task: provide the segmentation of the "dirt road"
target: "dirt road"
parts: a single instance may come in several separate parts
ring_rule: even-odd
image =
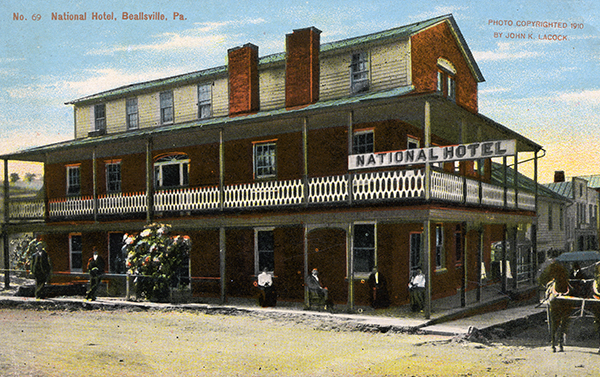
[[[567,352],[553,354],[546,345],[519,346],[496,343],[484,344],[446,337],[373,332],[339,331],[344,325],[328,322],[325,326],[316,318],[268,318],[257,315],[210,315],[185,312],[145,311],[61,311],[0,309],[0,372],[1,376],[199,376],[208,375],[231,376],[398,376],[537,376],[595,376],[600,375],[600,358],[591,347],[567,347]]]

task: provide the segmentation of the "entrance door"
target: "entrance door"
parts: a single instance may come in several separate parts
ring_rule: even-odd
[[[109,233],[109,272],[119,274],[123,274],[126,272],[125,263],[126,256],[122,254],[123,240],[124,233],[118,232],[113,233]]]

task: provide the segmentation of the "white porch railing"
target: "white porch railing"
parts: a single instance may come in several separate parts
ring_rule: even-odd
[[[365,200],[398,199],[401,198],[412,198],[423,197],[424,191],[424,170],[402,170],[398,171],[367,173],[358,174],[353,177],[353,190],[354,200],[360,201]]]
[[[93,215],[94,209],[94,201],[92,197],[69,197],[69,198],[49,200],[49,215],[52,217],[72,217],[88,215]]]
[[[45,204],[44,200],[18,200],[20,201],[10,202],[9,207],[9,211],[11,218],[26,219],[37,219],[45,217]]]
[[[98,213],[103,215],[116,213],[118,214],[145,212],[147,205],[146,193],[126,193],[124,194],[108,194],[99,196],[98,201]]]
[[[267,206],[279,206],[301,204],[304,197],[304,187],[301,180],[289,180],[287,181],[276,181],[260,182],[249,184],[232,185],[224,187],[224,208],[230,208],[258,207]]]
[[[310,203],[317,203],[340,202],[348,200],[348,175],[342,175],[340,176],[335,176],[317,177],[309,179],[309,197],[308,199]]]
[[[155,211],[181,211],[206,210],[219,208],[220,202],[219,187],[206,187],[204,188],[199,188],[177,189],[160,191],[155,193],[154,198]]]
[[[224,186],[222,199],[219,187],[185,188],[159,191],[154,194],[154,211],[198,211],[217,210],[221,208],[251,208],[349,202],[351,181],[353,201],[396,200],[415,198],[423,198],[425,193],[425,169],[418,170],[397,170],[310,178],[306,183],[302,180],[270,181]],[[528,210],[535,210],[535,196],[531,193],[519,191],[517,199],[514,189],[501,187],[439,171],[432,171],[430,183],[431,198],[452,203],[461,203],[499,207],[518,208]],[[111,194],[98,196],[97,209],[99,215],[135,213],[144,213],[147,209],[147,200],[145,192],[126,194]],[[49,217],[64,217],[89,216],[94,214],[94,201],[92,197],[71,197],[63,199],[53,199],[48,202]],[[42,201],[31,201],[27,202],[12,202],[10,208],[10,217],[14,219],[43,218],[45,209]]]

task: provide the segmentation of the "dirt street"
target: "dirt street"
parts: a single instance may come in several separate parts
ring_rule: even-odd
[[[208,375],[231,376],[391,376],[556,376],[600,376],[600,357],[589,344],[567,347],[566,352],[553,354],[547,345],[533,343],[520,346],[510,342],[469,342],[463,339],[437,336],[355,331],[345,331],[343,323],[333,321],[323,322],[317,318],[265,317],[258,314],[230,315],[213,315],[172,311],[87,311],[0,309],[1,338],[0,353],[0,375],[5,376],[197,376]],[[531,339],[525,331],[520,336]]]

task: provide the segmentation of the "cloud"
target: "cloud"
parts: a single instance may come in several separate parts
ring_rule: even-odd
[[[264,23],[267,21],[259,17],[258,19],[250,19],[230,21],[201,23],[196,23],[197,27],[176,33],[172,32],[163,33],[153,36],[156,41],[152,43],[132,45],[115,45],[104,48],[98,48],[89,50],[86,55],[109,55],[121,52],[130,52],[145,51],[154,52],[177,51],[187,51],[195,49],[212,48],[216,45],[220,45],[225,43],[231,38],[231,34],[218,31],[229,28],[236,28]]]
[[[72,139],[72,134],[67,135],[53,132],[49,132],[45,129],[23,128],[22,129],[9,132],[3,132],[3,134],[0,138],[0,153],[3,154],[15,152],[26,149],[60,142]]]
[[[491,94],[499,93],[510,92],[511,90],[510,88],[502,87],[491,87],[493,88],[481,89],[483,90],[478,90],[478,94],[480,95]]]
[[[557,96],[557,100],[566,102],[570,104],[576,104],[580,105],[584,104],[593,105],[600,105],[600,89],[590,89],[592,90],[587,90],[567,92],[562,93]]]

